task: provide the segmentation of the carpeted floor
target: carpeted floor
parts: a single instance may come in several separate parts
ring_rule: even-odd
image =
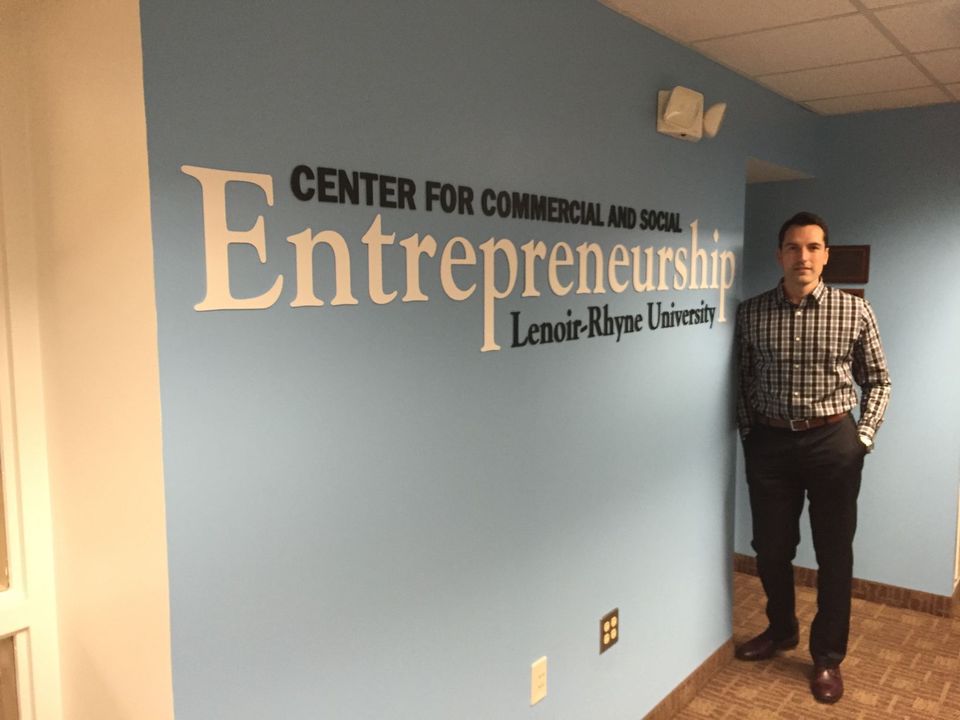
[[[960,618],[945,618],[854,599],[848,655],[842,666],[846,694],[835,706],[816,704],[808,689],[808,676],[812,666],[807,648],[809,626],[815,612],[815,589],[797,587],[797,601],[801,630],[800,646],[767,662],[749,663],[731,660],[687,706],[675,716],[677,720],[699,720],[703,718],[727,718],[731,720],[764,720],[768,719],[813,720],[819,718],[870,720],[895,718],[917,720],[960,720]],[[734,572],[734,641],[739,644],[766,628],[763,592],[757,577]]]

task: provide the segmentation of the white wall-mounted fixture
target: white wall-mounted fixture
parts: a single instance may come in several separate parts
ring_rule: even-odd
[[[677,86],[671,90],[658,91],[657,131],[675,138],[696,142],[705,134],[710,138],[715,137],[722,123],[726,109],[726,103],[717,103],[704,112],[704,98],[701,93],[682,86]]]

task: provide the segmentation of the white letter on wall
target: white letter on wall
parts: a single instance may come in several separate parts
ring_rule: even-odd
[[[362,242],[368,246],[368,262],[369,294],[374,303],[381,304],[386,304],[392,301],[397,295],[397,290],[386,294],[383,289],[382,252],[382,246],[386,244],[393,244],[396,234],[384,235],[381,228],[381,217],[379,213],[362,239]]]
[[[264,217],[260,214],[251,230],[241,231],[232,230],[227,227],[225,189],[228,182],[244,182],[258,186],[265,194],[268,206],[273,206],[273,188],[271,175],[264,174],[229,171],[183,165],[181,171],[197,180],[201,184],[203,213],[206,274],[206,294],[203,300],[194,306],[197,311],[229,309],[261,309],[271,307],[280,296],[283,284],[283,276],[278,274],[271,289],[262,295],[249,298],[235,298],[230,294],[229,281],[228,250],[231,243],[243,243],[255,246],[261,264],[266,262]]]
[[[483,268],[484,340],[481,350],[483,352],[500,350],[500,345],[495,342],[495,301],[507,297],[512,291],[516,281],[518,260],[516,250],[512,242],[508,239],[495,240],[490,238],[479,246],[484,258]],[[503,254],[507,262],[507,284],[502,290],[496,286],[496,256],[498,252]]]
[[[352,294],[351,286],[350,253],[344,238],[337,232],[330,230],[320,232],[314,236],[311,229],[307,228],[299,233],[288,237],[287,241],[296,246],[297,294],[290,307],[323,306],[323,301],[315,296],[313,281],[314,273],[313,259],[315,246],[322,243],[330,246],[334,256],[336,293],[330,305],[357,305],[358,301]]]
[[[476,263],[476,255],[473,247],[469,240],[458,236],[450,239],[444,247],[441,257],[441,264],[440,273],[442,286],[447,296],[456,301],[463,301],[470,297],[476,289],[476,283],[471,284],[468,288],[462,289],[456,283],[453,277],[453,267],[465,265],[473,267]],[[463,257],[453,257],[453,250],[458,247],[463,249]]]

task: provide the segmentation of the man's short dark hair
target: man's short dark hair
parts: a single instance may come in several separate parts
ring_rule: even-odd
[[[782,226],[779,232],[779,240],[778,247],[782,247],[786,232],[791,227],[797,226],[800,227],[814,225],[818,226],[822,229],[824,236],[824,247],[829,246],[829,231],[826,222],[819,216],[811,212],[803,211],[797,213],[785,222]]]

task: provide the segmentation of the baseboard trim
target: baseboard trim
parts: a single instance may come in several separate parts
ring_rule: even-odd
[[[682,709],[691,702],[696,695],[711,679],[722,668],[733,658],[734,645],[732,638],[727,641],[710,656],[677,686],[656,706],[642,720],[670,720]]]
[[[943,596],[877,582],[854,578],[852,590],[853,597],[900,608],[905,608],[942,617],[951,617],[960,610],[960,588],[952,596]],[[734,553],[733,570],[757,576],[756,557]],[[794,566],[795,581],[801,585],[815,588],[817,584],[817,570]]]

